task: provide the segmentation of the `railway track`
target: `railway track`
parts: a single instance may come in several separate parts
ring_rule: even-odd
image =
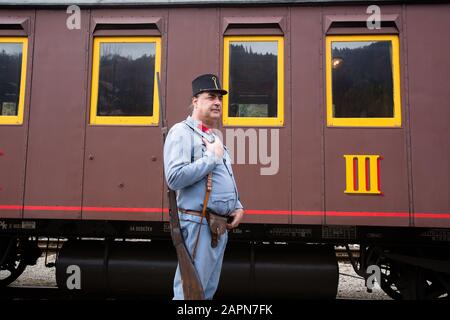
[[[340,261],[350,261],[350,259],[347,251],[345,247],[342,247],[338,246],[340,247],[335,247],[336,256],[339,262]],[[355,246],[350,246],[349,248],[352,255],[355,259],[359,258],[359,247]]]

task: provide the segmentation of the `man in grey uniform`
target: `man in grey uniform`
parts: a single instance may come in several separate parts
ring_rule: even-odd
[[[192,257],[195,248],[194,264],[203,288],[206,299],[212,299],[217,289],[220,276],[225,248],[228,238],[227,231],[219,237],[215,247],[212,246],[210,229],[206,220],[202,218],[202,210],[206,192],[207,176],[212,172],[212,187],[207,204],[207,211],[222,216],[230,217],[225,229],[231,229],[238,226],[244,215],[243,207],[239,200],[237,188],[232,170],[230,157],[218,136],[213,133],[212,129],[221,118],[222,104],[222,98],[227,92],[221,88],[218,78],[212,74],[203,74],[192,81],[193,96],[192,101],[193,110],[192,115],[182,122],[175,124],[168,133],[164,148],[164,161],[165,175],[169,188],[177,191],[177,201],[179,213],[181,231],[187,248]],[[174,300],[180,300],[184,299],[182,283],[178,266],[174,280]]]

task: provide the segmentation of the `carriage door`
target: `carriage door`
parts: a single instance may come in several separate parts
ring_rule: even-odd
[[[401,63],[404,58],[400,54],[400,34],[393,20],[383,35],[373,33],[367,28],[365,19],[360,22],[361,28],[355,28],[364,33],[349,34],[332,22],[324,37],[325,87],[325,133],[324,137],[326,214],[326,224],[407,226],[410,222],[409,208],[408,183],[407,131],[405,127],[404,106],[401,97],[401,74],[405,74]],[[323,20],[333,21],[336,17]]]
[[[15,11],[3,10],[0,14],[0,133],[0,218],[21,218],[23,212],[25,175],[29,113],[30,89],[31,85],[32,57],[34,37],[31,31],[34,27],[34,13],[30,11]],[[2,220],[0,226],[7,227]]]
[[[86,133],[84,188],[83,193],[83,219],[157,220],[162,220],[162,144],[159,123],[159,101],[156,75],[161,69],[161,36],[156,25],[143,31],[127,28],[116,30],[110,26],[118,27],[114,17],[105,18],[106,11],[102,11],[102,18],[97,17],[98,13],[94,12],[91,25],[93,29],[92,50],[92,71],[90,87],[90,109],[89,122]],[[139,24],[155,24],[157,20],[151,18],[139,22]],[[130,20],[130,24],[137,23]]]

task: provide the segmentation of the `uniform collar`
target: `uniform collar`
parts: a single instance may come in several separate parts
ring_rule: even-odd
[[[211,130],[207,127],[202,124],[201,122],[194,119],[190,116],[188,116],[186,120],[188,123],[195,127],[199,129],[203,132],[209,134],[211,134]]]
[[[204,133],[210,133],[210,129],[202,124],[200,122],[199,127]]]

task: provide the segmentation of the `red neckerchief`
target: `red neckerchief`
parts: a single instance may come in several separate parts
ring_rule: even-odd
[[[201,122],[199,125],[198,123],[198,128],[202,130],[204,132],[209,134],[210,129],[202,124]]]

